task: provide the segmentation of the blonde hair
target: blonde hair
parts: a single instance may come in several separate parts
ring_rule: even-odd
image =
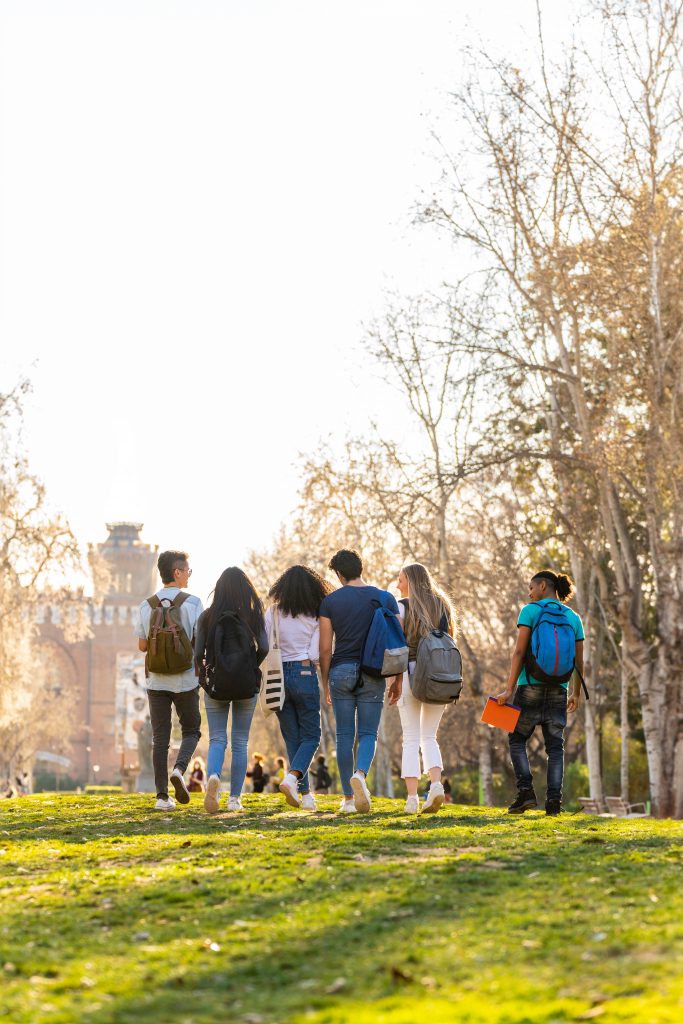
[[[441,588],[437,586],[427,568],[420,563],[413,563],[403,567],[402,571],[406,576],[409,586],[409,604],[406,617],[406,635],[410,638],[421,638],[434,629],[438,629],[442,618],[445,614],[448,622],[448,632],[455,637],[456,619],[455,611],[449,597]]]

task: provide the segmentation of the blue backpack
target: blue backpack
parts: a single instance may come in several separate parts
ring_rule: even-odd
[[[399,675],[408,669],[408,647],[405,635],[396,614],[383,606],[376,599],[371,602],[376,608],[363,646],[361,658],[361,672],[377,678]]]
[[[554,683],[562,684],[568,682],[575,670],[576,644],[575,633],[564,608],[559,602],[552,601],[543,605],[537,623],[533,626],[525,660],[527,675],[536,681],[547,684]],[[584,690],[588,697],[583,677],[579,673]]]

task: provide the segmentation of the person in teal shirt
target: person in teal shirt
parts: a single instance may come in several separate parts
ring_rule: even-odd
[[[506,687],[496,698],[499,704],[508,703],[515,694],[512,703],[522,709],[516,728],[509,736],[510,753],[517,784],[518,796],[508,809],[509,813],[520,813],[538,806],[527,751],[527,744],[537,726],[541,725],[548,762],[547,768],[546,815],[560,814],[564,768],[564,734],[568,712],[575,713],[579,706],[583,668],[583,644],[585,637],[580,615],[563,605],[575,591],[569,576],[544,569],[533,576],[529,585],[529,603],[522,608],[518,618],[518,634]],[[553,603],[561,605],[565,617],[574,633],[576,671],[568,681],[541,681],[528,673],[527,658],[533,629],[546,606],[553,607]],[[569,681],[573,686],[567,698]]]

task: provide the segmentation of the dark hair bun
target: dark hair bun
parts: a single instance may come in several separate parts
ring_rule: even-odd
[[[556,592],[558,596],[563,602],[569,599],[574,592],[574,588],[573,583],[569,576],[560,573],[556,575]]]

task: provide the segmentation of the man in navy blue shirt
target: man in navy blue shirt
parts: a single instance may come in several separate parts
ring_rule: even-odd
[[[371,799],[366,781],[374,756],[387,681],[361,673],[361,660],[363,644],[379,601],[382,606],[399,615],[397,600],[387,591],[366,584],[362,577],[363,565],[359,554],[354,550],[340,549],[331,560],[328,566],[337,574],[341,587],[323,599],[320,608],[320,666],[325,699],[335,709],[337,758],[343,792],[341,811],[347,813],[370,811]],[[394,704],[401,696],[402,676],[396,676],[389,681],[389,703]],[[356,737],[356,723],[358,743],[355,772],[353,753]]]

